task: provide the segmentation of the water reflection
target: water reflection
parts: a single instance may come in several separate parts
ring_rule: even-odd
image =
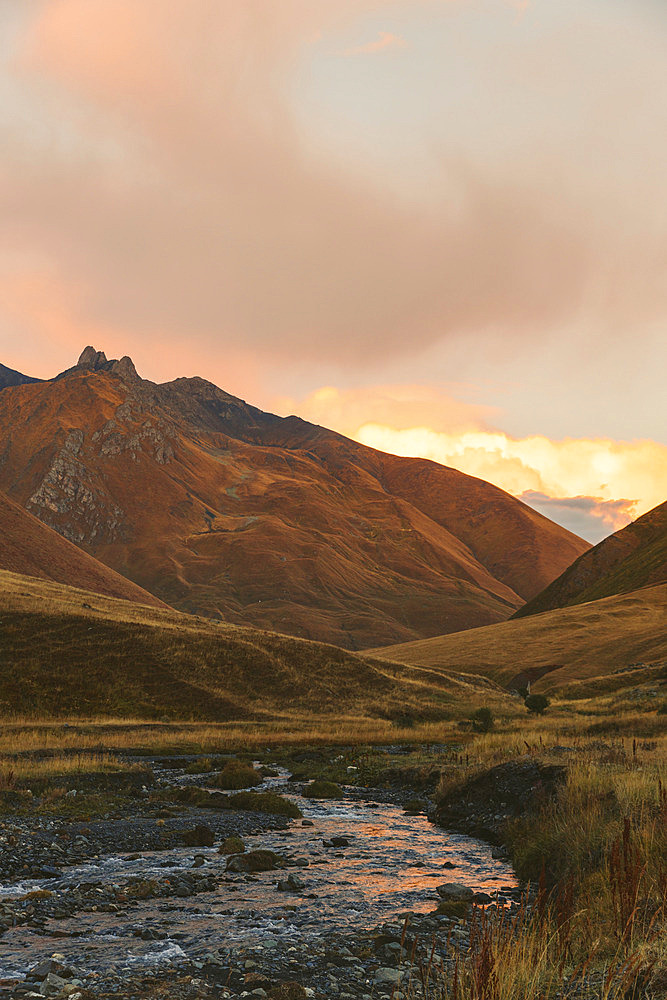
[[[57,949],[76,967],[88,970],[131,969],[143,963],[150,966],[175,963],[187,956],[193,959],[221,946],[255,945],[260,939],[266,947],[285,941],[308,940],[337,931],[364,930],[409,910],[427,912],[436,906],[435,886],[444,881],[460,882],[488,893],[518,884],[508,863],[492,858],[491,847],[460,834],[447,833],[430,824],[424,816],[407,815],[397,804],[375,804],[352,799],[320,802],[299,798],[275,778],[270,785],[293,798],[314,826],[303,827],[297,819],[289,831],[277,831],[246,838],[247,849],[266,848],[300,861],[300,866],[288,869],[304,881],[303,893],[277,891],[277,881],[288,873],[278,872],[230,877],[225,871],[226,860],[214,849],[177,849],[134,856],[108,856],[66,871],[62,879],[32,880],[21,885],[0,887],[0,898],[41,888],[57,891],[89,881],[123,885],[128,879],[165,877],[192,869],[195,853],[206,859],[198,871],[221,880],[215,891],[186,898],[151,899],[115,913],[81,913],[70,919],[50,922],[46,929],[56,930],[59,940],[17,927],[2,938],[0,978],[23,971]],[[137,929],[159,931],[162,940],[144,941],[134,936]],[[332,837],[348,837],[348,847],[325,847]]]

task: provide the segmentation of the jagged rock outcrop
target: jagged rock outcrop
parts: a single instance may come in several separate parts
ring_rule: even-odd
[[[108,360],[105,353],[97,350],[92,346],[87,346],[80,355],[76,365],[57,375],[55,380],[60,380],[73,374],[93,372],[110,372],[129,382],[139,378],[132,360],[129,356],[124,356],[119,360],[114,359]]]
[[[77,363],[77,367],[86,367],[95,370],[105,367],[108,363],[105,353],[101,351],[97,351],[91,346],[87,346],[83,351],[80,356]]]

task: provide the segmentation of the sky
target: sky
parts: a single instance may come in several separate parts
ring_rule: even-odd
[[[131,354],[141,374],[156,381],[197,374],[267,410],[301,415],[384,451],[425,456],[491,481],[594,542],[667,498],[667,7],[659,0],[185,0],[0,0],[0,362],[41,378],[68,367],[88,343],[114,357]]]

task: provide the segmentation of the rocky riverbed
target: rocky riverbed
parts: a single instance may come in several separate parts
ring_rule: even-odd
[[[131,816],[75,823],[56,818],[6,818],[0,833],[0,996],[105,997],[284,997],[378,997],[402,994],[410,979],[412,992],[420,993],[421,963],[450,963],[467,941],[468,925],[456,916],[435,912],[439,902],[475,899],[482,907],[516,907],[519,889],[510,866],[486,843],[433,826],[424,815],[405,813],[400,795],[349,787],[341,800],[304,799],[301,784],[287,781],[287,773],[278,767],[278,775],[265,779],[264,788],[283,793],[301,808],[303,819],[243,811],[170,806],[160,810],[146,790],[139,789]],[[165,768],[160,761],[153,762],[159,787],[167,789],[207,783],[209,775],[186,775],[185,766]],[[245,851],[230,855],[226,842],[231,835],[243,838]]]

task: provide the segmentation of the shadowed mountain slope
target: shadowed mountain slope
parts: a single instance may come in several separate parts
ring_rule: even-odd
[[[102,353],[88,347],[76,367],[53,382],[9,389],[0,394],[0,488],[34,514],[100,560],[179,609],[241,624],[256,625],[354,648],[433,635],[505,619],[589,547],[586,543],[494,486],[432,462],[380,453],[295,417],[282,418],[260,411],[197,377],[156,385],[138,377],[129,358],[108,362]]]
[[[0,390],[8,387],[39,382],[40,380],[23,374],[0,364]]]
[[[515,617],[526,617],[556,608],[565,607],[636,590],[647,585],[667,582],[667,503],[663,503],[624,528],[609,536],[581,556],[541,593],[532,599],[516,613]]]
[[[94,558],[44,524],[35,517],[0,493],[0,569],[65,584],[76,581],[79,586],[96,593],[142,604],[165,607],[163,603],[149,593]]]
[[[631,685],[637,680],[633,668],[667,661],[667,583],[626,594],[603,599],[570,608],[554,610],[520,620],[512,620],[460,633],[373,650],[368,653],[403,663],[436,669],[459,670],[488,677],[507,687],[523,686],[529,680],[534,691],[550,691],[601,677],[600,689],[614,689],[614,674],[620,687]]]
[[[269,632],[217,623],[165,609],[145,607],[61,585],[0,571],[0,602],[3,626],[0,630],[0,711],[37,716],[98,716],[216,720],[283,718],[288,726],[292,715],[295,720],[329,715],[397,719],[409,713],[418,719],[460,718],[482,697],[502,707],[508,696],[486,679],[398,666],[322,644]]]

